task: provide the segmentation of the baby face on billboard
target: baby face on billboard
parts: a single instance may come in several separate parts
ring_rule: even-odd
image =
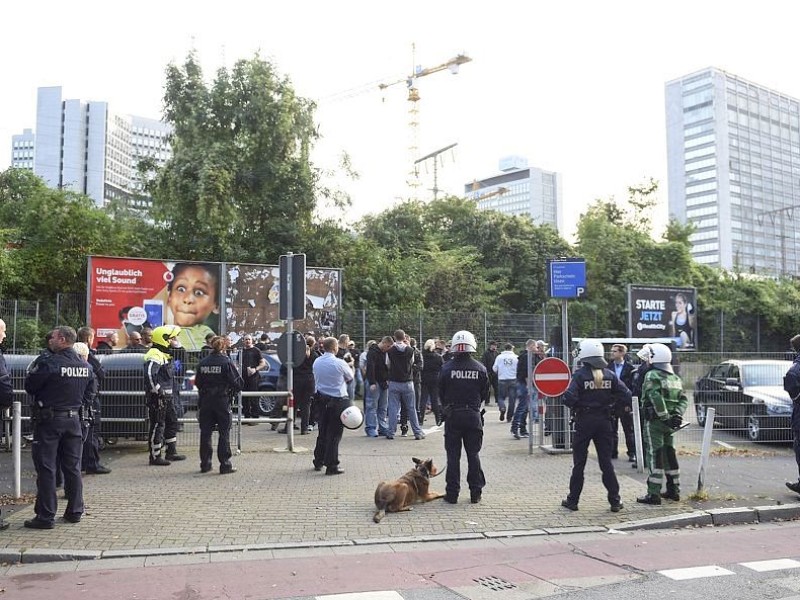
[[[174,278],[170,286],[167,303],[173,315],[175,324],[184,327],[190,327],[202,323],[213,313],[218,313],[217,294],[217,280],[213,273],[198,265],[189,265],[176,270]]]

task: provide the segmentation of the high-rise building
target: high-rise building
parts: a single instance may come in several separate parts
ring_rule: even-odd
[[[465,184],[465,196],[475,201],[479,210],[493,210],[509,215],[528,216],[535,224],[550,224],[560,232],[563,232],[563,223],[561,185],[561,177],[558,173],[546,171],[535,167],[529,167],[527,159],[517,156],[509,156],[501,159],[499,163],[500,174]]]
[[[23,134],[12,136],[12,167],[30,168],[51,187],[71,190],[88,195],[100,207],[113,200],[119,200],[135,207],[147,206],[149,199],[143,194],[138,165],[143,158],[150,158],[160,167],[170,157],[169,138],[171,130],[167,124],[148,118],[113,113],[106,102],[73,100],[62,100],[62,87],[42,87],[37,90],[36,133],[26,128]]]
[[[23,134],[12,135],[12,143],[11,166],[13,168],[24,169],[34,171],[34,158],[35,138],[32,129],[24,129]]]
[[[698,262],[739,272],[767,275],[795,275],[798,271],[800,236],[795,219],[800,214],[800,100],[715,68],[709,68],[666,83],[666,113],[669,211],[680,222],[694,224],[695,230],[691,237],[693,258]]]

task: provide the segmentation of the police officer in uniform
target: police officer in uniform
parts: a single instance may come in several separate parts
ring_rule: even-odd
[[[453,337],[450,351],[453,355],[452,359],[444,363],[440,373],[439,390],[445,424],[444,437],[447,460],[445,501],[452,504],[457,503],[460,487],[460,463],[462,443],[467,457],[467,481],[470,491],[470,499],[472,503],[479,503],[486,483],[479,456],[483,438],[483,420],[481,412],[481,403],[489,400],[489,379],[485,366],[470,356],[477,351],[477,344],[474,336],[468,331],[458,331]]]
[[[32,457],[37,474],[37,498],[35,504],[35,517],[24,522],[24,527],[36,529],[52,529],[57,508],[56,472],[59,462],[64,475],[64,489],[68,504],[62,518],[71,523],[76,523],[80,521],[84,511],[81,474],[82,433],[79,412],[91,378],[91,367],[78,356],[72,347],[78,338],[75,330],[67,326],[54,328],[48,339],[49,354],[41,356],[26,377],[25,390],[34,397],[32,409],[33,433]]]
[[[800,335],[796,335],[791,338],[790,343],[792,351],[792,364],[784,377],[784,389],[789,395],[792,400],[793,405],[791,419],[791,427],[793,435],[793,445],[798,471],[800,473]],[[800,477],[796,482],[792,481],[784,483],[787,488],[796,493],[800,494]]]
[[[645,423],[644,437],[647,441],[646,458],[649,473],[647,481],[647,494],[637,498],[637,502],[645,504],[660,505],[662,498],[676,501],[680,500],[680,472],[674,445],[674,433],[681,428],[683,415],[688,405],[688,398],[684,392],[681,378],[673,372],[671,350],[664,344],[657,343],[650,345],[650,363],[653,367],[645,374],[641,401],[642,411]],[[666,474],[666,491],[662,494],[662,484]]]
[[[173,461],[185,460],[186,456],[177,453],[177,436],[178,426],[177,415],[174,403],[177,399],[172,399],[174,368],[172,361],[170,340],[177,338],[182,328],[176,325],[161,325],[153,331],[153,345],[144,356],[144,373],[146,400],[150,425],[148,437],[149,455],[149,465],[166,466]],[[166,456],[163,456],[163,451],[166,443]]]
[[[232,420],[232,415],[230,406],[231,398],[243,388],[244,382],[235,364],[225,352],[227,345],[227,338],[220,336],[216,336],[210,340],[211,354],[201,360],[198,365],[195,382],[199,390],[199,413],[198,417],[200,429],[200,464],[202,473],[209,472],[212,468],[213,449],[212,444],[212,431],[216,424],[218,433],[217,457],[220,461],[220,474],[228,474],[237,471],[231,464],[230,431]]]
[[[604,356],[604,348],[598,340],[586,339],[581,341],[578,357],[582,365],[573,375],[571,382],[564,396],[564,404],[570,408],[575,426],[575,436],[573,442],[573,468],[570,480],[569,496],[560,504],[569,510],[577,511],[580,497],[584,483],[584,470],[587,462],[589,443],[594,442],[602,475],[602,481],[607,491],[607,496],[612,512],[619,512],[623,507],[619,493],[619,485],[612,462],[613,430],[613,417],[616,412],[631,404],[631,392],[607,366]]]

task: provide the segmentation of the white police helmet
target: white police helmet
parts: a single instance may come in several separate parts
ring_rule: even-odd
[[[650,344],[645,344],[637,353],[637,357],[644,362],[650,362],[652,357],[652,350]]]
[[[349,406],[342,411],[340,418],[344,426],[348,429],[354,430],[360,428],[364,420],[362,411],[356,406]]]
[[[651,362],[654,368],[667,372],[674,373],[671,365],[672,353],[669,347],[661,343],[656,343],[651,345]]]
[[[454,333],[451,344],[451,352],[458,353],[473,353],[477,351],[477,343],[473,334],[465,330]]]
[[[578,359],[583,363],[595,368],[604,368],[608,365],[604,358],[604,348],[601,342],[596,339],[585,339],[580,342],[578,354]]]

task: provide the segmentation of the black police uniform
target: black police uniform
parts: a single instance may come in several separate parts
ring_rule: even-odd
[[[57,464],[60,463],[64,476],[64,489],[67,500],[64,518],[72,522],[79,521],[84,511],[81,475],[82,434],[79,412],[91,378],[91,367],[76,354],[72,347],[39,357],[25,379],[25,390],[34,397],[32,412],[34,418],[32,456],[37,474],[37,497],[35,505],[36,518],[25,524],[36,528],[52,528],[57,508],[56,477]]]
[[[792,400],[793,404],[791,419],[791,425],[793,436],[793,447],[799,473],[800,471],[800,355],[796,355],[790,368],[784,376],[784,388]],[[797,483],[787,483],[786,485],[793,491],[800,494],[800,477]]]
[[[611,459],[613,439],[612,420],[615,410],[631,402],[631,392],[609,369],[602,369],[603,379],[600,389],[595,386],[592,367],[584,365],[574,373],[570,384],[564,396],[564,404],[571,409],[575,425],[575,433],[573,443],[573,468],[570,480],[570,493],[562,505],[576,511],[584,483],[584,471],[587,460],[589,443],[594,442],[602,475],[602,481],[607,490],[607,498],[614,512],[622,507],[619,494],[619,486]]]
[[[467,480],[473,504],[479,501],[486,482],[481,466],[479,454],[482,446],[483,434],[483,423],[480,411],[482,402],[489,401],[489,381],[486,367],[466,353],[456,353],[452,360],[445,362],[440,373],[439,388],[445,419],[444,439],[447,458],[446,483],[446,502],[456,503],[460,489],[460,463],[462,442],[467,458]]]
[[[231,464],[230,431],[232,420],[230,404],[232,396],[240,391],[244,385],[244,381],[234,363],[225,353],[214,353],[202,359],[198,365],[195,382],[199,390],[199,398],[200,454],[201,472],[211,471],[213,454],[212,433],[215,424],[218,430],[217,456],[220,463],[220,473],[229,473],[234,471]]]
[[[86,433],[85,431],[82,455],[82,470],[88,473],[104,473],[108,471],[100,462],[100,438],[101,414],[100,391],[105,375],[103,367],[91,348],[87,360],[93,371],[93,382],[86,388],[93,391],[89,405],[89,409],[85,413]]]

